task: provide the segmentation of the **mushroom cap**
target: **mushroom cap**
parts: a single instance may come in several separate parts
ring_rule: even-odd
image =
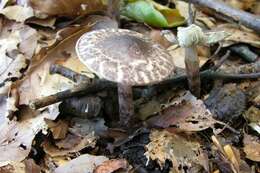
[[[150,39],[139,33],[130,30],[120,29],[102,29],[89,32],[81,36],[76,45],[76,51],[79,58],[86,66],[101,78],[115,82],[133,86],[150,84],[159,82],[163,80],[173,73],[174,69],[174,64],[171,55],[163,48],[159,45],[155,43]]]

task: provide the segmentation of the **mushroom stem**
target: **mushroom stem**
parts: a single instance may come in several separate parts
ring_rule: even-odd
[[[120,17],[120,0],[108,0],[108,14],[110,18],[118,22],[119,25]]]
[[[123,127],[129,126],[129,124],[134,115],[133,98],[133,94],[132,87],[128,85],[119,83],[118,86],[118,97],[119,107],[120,125]]]
[[[198,57],[196,45],[195,45],[185,48],[185,61],[187,78],[188,80],[189,88],[192,94],[193,94],[197,97],[200,97],[200,91],[201,81],[200,83],[199,59]]]

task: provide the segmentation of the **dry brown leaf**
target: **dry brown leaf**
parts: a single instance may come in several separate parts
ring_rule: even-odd
[[[96,144],[96,136],[95,138],[94,133],[91,133],[83,137],[78,138],[76,135],[74,139],[78,139],[77,144],[71,147],[72,148],[62,149],[62,148],[60,149],[56,146],[53,145],[46,141],[43,145],[43,146],[45,153],[46,153],[52,157],[62,156],[69,155],[69,154],[77,152],[87,147],[94,147]],[[66,140],[66,139],[67,138],[63,139]],[[67,136],[68,138],[68,135]]]
[[[13,6],[8,6],[5,8],[1,10],[0,9],[0,14],[1,14],[5,15],[8,19],[17,21],[18,22],[23,22],[27,19],[33,17],[34,15],[33,9],[30,7],[26,7],[15,5]]]
[[[259,139],[258,139],[255,137],[248,135],[245,134],[243,141],[244,145],[244,152],[246,153],[246,157],[251,160],[255,161],[260,162],[260,143]]]
[[[77,27],[73,28],[68,28],[67,30],[63,30],[64,32],[60,31],[57,35],[57,43],[54,43],[51,48],[40,53],[39,59],[36,57],[32,63],[32,65],[29,70],[30,72],[26,77],[20,84],[19,86],[20,100],[20,104],[28,104],[30,100],[57,93],[57,92],[68,89],[74,86],[76,84],[71,81],[59,75],[49,75],[49,69],[51,64],[58,63],[67,67],[73,70],[82,74],[85,74],[89,76],[90,72],[79,60],[76,55],[74,47],[78,38],[85,32],[89,30],[89,28],[80,27],[80,28]],[[46,55],[40,55],[44,53]]]
[[[213,143],[219,152],[220,157],[218,158],[220,159],[219,162],[224,162],[218,164],[220,170],[225,169],[223,170],[229,169],[233,171],[235,173],[246,173],[251,172],[251,170],[247,163],[243,160],[241,159],[239,150],[229,144],[223,146],[216,136],[212,136],[211,138],[213,142]],[[213,150],[215,150],[214,146],[213,148],[212,146]],[[225,166],[225,168],[221,168]]]
[[[96,167],[103,163],[103,162],[108,160],[109,159],[104,156],[93,156],[88,154],[84,154],[72,160],[64,165],[60,166],[56,169],[55,169],[54,173],[78,173],[89,172],[89,173],[93,172]]]
[[[108,160],[103,162],[101,165],[97,166],[93,173],[111,173],[118,170],[119,169],[126,169],[128,166],[128,164],[126,160],[125,159],[121,159],[115,160],[117,159],[111,159],[113,160]]]
[[[158,127],[166,128],[171,127],[175,127],[178,129],[185,131],[200,131],[208,128],[213,126],[216,122],[212,117],[210,111],[206,108],[204,104],[201,100],[197,100],[190,92],[182,92],[182,93],[168,104],[165,107],[159,114],[159,115],[151,118],[147,121],[150,125]]]
[[[5,123],[0,125],[0,132],[1,130],[0,139],[0,153],[2,153],[0,159],[0,164],[7,161],[21,161],[25,159],[29,153],[31,149],[32,142],[36,134],[40,131],[46,129],[47,126],[44,120],[46,118],[51,119],[55,119],[59,113],[49,112],[49,110],[40,112],[38,111],[34,111],[26,107],[21,109],[20,110],[19,115],[22,119],[19,122],[15,121],[5,121]],[[54,109],[58,109],[58,105],[53,105]]]
[[[62,16],[76,16],[81,15],[88,14],[99,11],[103,11],[105,7],[105,4],[103,0],[94,0],[96,1],[90,0],[72,0],[74,1],[68,0],[58,0],[60,1],[54,0],[29,0],[31,6],[34,10],[38,11],[43,14],[50,16],[57,16],[55,15]]]
[[[225,38],[223,42],[223,46],[225,47],[238,43],[243,43],[248,44],[257,48],[260,48],[260,37],[256,33],[246,30],[242,28],[239,28],[231,24],[221,24],[223,25],[218,25],[218,26],[214,28],[214,30],[219,31],[224,31],[231,34],[229,37]]]
[[[57,121],[59,122],[54,122],[50,120],[46,119],[45,121],[49,128],[52,133],[54,139],[63,139],[65,138],[68,131],[68,125],[69,127],[68,123],[62,120]]]
[[[153,130],[150,135],[150,139],[151,141],[147,146],[146,144],[147,151],[145,154],[147,158],[149,158],[153,160],[157,160],[161,167],[163,166],[167,158],[171,161],[172,161],[173,167],[173,168],[184,169],[185,169],[186,166],[189,171],[193,166],[198,164],[202,166],[205,170],[209,170],[207,162],[208,162],[207,156],[203,152],[200,144],[196,138],[195,136],[190,136],[182,134],[169,133],[169,132],[165,130],[163,131]]]
[[[243,114],[245,118],[248,121],[248,125],[260,134],[260,109],[257,108],[253,106],[252,106]]]

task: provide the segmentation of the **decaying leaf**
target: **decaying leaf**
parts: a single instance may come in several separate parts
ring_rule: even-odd
[[[238,88],[236,84],[227,84],[219,88],[215,88],[211,90],[208,97],[205,101],[205,104],[209,110],[213,113],[214,118],[221,120],[225,122],[232,122],[238,118],[242,114],[245,109],[246,105],[246,96],[243,91]]]
[[[246,157],[251,160],[255,161],[260,162],[260,143],[259,139],[258,139],[255,137],[249,135],[245,135],[243,140],[244,146],[244,152],[246,153]]]
[[[96,167],[93,173],[111,173],[118,170],[119,169],[126,169],[128,165],[127,161],[125,159],[121,159],[115,160],[117,159],[111,159],[113,160],[109,160],[105,161],[100,165]]]
[[[218,156],[219,162],[216,164],[218,165],[220,170],[224,170],[228,171],[245,173],[250,172],[250,168],[247,163],[243,160],[242,160],[238,149],[237,149],[233,146],[229,144],[223,146],[216,136],[212,136],[211,138],[213,142],[213,143],[216,147],[218,152],[215,154]],[[212,149],[215,150],[215,148]]]
[[[54,139],[63,139],[65,138],[68,131],[68,123],[62,120],[59,120],[57,123],[47,119],[45,121],[49,128],[52,133]]]
[[[89,172],[89,173],[93,172],[95,168],[103,163],[103,162],[108,160],[109,159],[104,156],[93,156],[88,154],[84,154],[72,160],[66,164],[61,166],[56,169],[55,169],[54,173],[78,173]]]
[[[94,0],[96,1],[90,0],[72,0],[74,1],[68,0],[58,0],[60,1],[54,0],[29,0],[31,7],[35,10],[42,15],[55,16],[76,16],[93,13],[94,12],[103,11],[105,8],[105,4],[103,0]]]
[[[24,7],[16,5],[12,6],[9,6],[1,10],[0,9],[0,14],[6,15],[5,16],[9,19],[14,20],[18,22],[23,22],[27,19],[35,15],[34,14],[34,13],[32,8],[30,7]]]
[[[223,46],[226,47],[232,45],[236,43],[243,43],[250,44],[250,45],[255,47],[260,48],[260,36],[253,32],[251,32],[247,30],[242,29],[230,24],[222,24],[224,25],[219,25],[215,28],[214,29],[218,31],[224,31],[228,33],[232,34],[223,41]]]
[[[3,166],[0,165],[0,172],[3,173],[41,173],[41,169],[40,166],[39,166],[34,162],[35,161],[31,159],[27,159],[22,162],[17,162],[9,161],[7,165]]]
[[[244,114],[245,119],[247,120],[249,124],[248,125],[260,134],[260,109],[257,108],[253,106],[251,106]]]
[[[151,142],[147,146],[146,144],[147,151],[145,154],[147,158],[149,158],[153,160],[157,160],[161,167],[162,167],[167,159],[171,161],[174,169],[178,170],[182,170],[181,173],[185,170],[191,170],[193,166],[197,165],[201,165],[205,170],[209,170],[207,162],[208,162],[207,156],[202,152],[201,146],[196,137],[182,134],[169,133],[168,131],[161,131],[155,130],[151,132],[150,137]]]
[[[89,27],[75,27],[73,28],[68,28],[62,32],[57,33],[56,43],[54,43],[54,47],[48,49],[48,50],[43,52],[43,55],[39,56],[39,60],[35,59],[30,67],[30,72],[27,76],[25,80],[24,80],[19,84],[20,104],[28,104],[30,100],[34,100],[34,99],[53,94],[63,90],[68,89],[75,85],[73,82],[59,75],[50,75],[49,72],[50,65],[57,63],[69,68],[77,72],[84,74],[90,74],[89,70],[79,61],[76,55],[74,47],[78,38],[85,32],[89,30]],[[58,40],[59,37],[62,41]]]
[[[32,142],[36,134],[40,131],[46,129],[47,126],[44,120],[45,118],[52,119],[54,120],[57,116],[59,114],[52,112],[55,114],[52,114],[46,110],[41,112],[37,111],[34,111],[26,107],[22,109],[20,109],[19,116],[23,118],[19,121],[5,121],[5,123],[0,125],[1,134],[0,135],[0,152],[2,153],[0,159],[0,163],[2,163],[8,161],[21,161],[25,159],[29,153],[31,149]],[[58,109],[57,105],[56,104],[56,109]]]
[[[88,147],[92,147],[93,148],[96,144],[96,138],[94,135],[94,133],[91,133],[83,137],[79,137],[74,135],[74,138],[71,138],[74,140],[70,141],[71,142],[75,142],[73,146],[70,146],[70,148],[59,148],[56,146],[46,141],[43,145],[43,146],[45,153],[46,153],[52,157],[62,156],[69,155],[69,154],[77,152],[83,149],[84,148]],[[62,140],[64,140],[67,142],[70,142],[66,139],[66,138]],[[72,137],[68,135],[67,135],[67,137]],[[73,141],[76,140],[77,138],[77,141]]]
[[[213,126],[216,122],[212,117],[210,111],[206,108],[204,104],[201,100],[197,100],[190,92],[182,92],[179,96],[174,99],[168,104],[165,107],[160,113],[160,115],[153,117],[148,120],[148,124],[154,126],[166,128],[169,127],[175,127],[181,130],[188,131],[200,131],[208,128]]]

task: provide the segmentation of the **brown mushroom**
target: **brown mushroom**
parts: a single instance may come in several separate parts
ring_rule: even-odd
[[[129,120],[133,118],[134,113],[133,104],[132,86],[148,85],[149,84],[157,83],[167,78],[174,70],[174,64],[171,57],[166,50],[143,35],[133,31],[122,29],[101,29],[84,34],[78,41],[76,47],[77,54],[81,61],[89,68],[101,78],[118,83],[119,111],[120,117],[120,124],[124,126],[128,125]]]

